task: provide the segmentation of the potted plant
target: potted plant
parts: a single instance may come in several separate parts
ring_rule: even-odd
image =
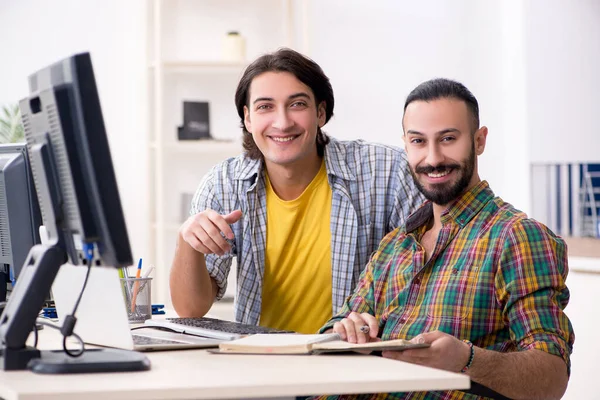
[[[25,142],[23,124],[22,126],[20,110],[17,104],[3,107],[0,113],[0,143],[10,143]]]

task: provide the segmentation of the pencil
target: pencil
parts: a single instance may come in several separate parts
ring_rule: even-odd
[[[131,304],[131,314],[135,313],[137,296],[138,294],[140,283],[139,279],[141,278],[142,260],[142,258],[139,259],[137,270],[136,273],[136,280],[134,284],[133,294]]]

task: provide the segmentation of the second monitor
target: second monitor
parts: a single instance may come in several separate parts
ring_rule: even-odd
[[[9,282],[14,285],[29,252],[34,245],[40,243],[39,230],[41,223],[41,215],[35,190],[25,142],[15,144],[0,144],[0,301],[5,301]]]

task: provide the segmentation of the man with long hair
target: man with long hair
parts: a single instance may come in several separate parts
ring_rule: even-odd
[[[237,260],[237,288],[235,314],[236,321],[312,334],[339,309],[354,287],[371,254],[386,234],[401,225],[422,199],[411,178],[405,153],[402,149],[358,141],[339,141],[327,136],[321,129],[333,116],[334,102],[333,90],[328,78],[314,61],[289,48],[259,57],[245,71],[237,88],[235,101],[243,132],[244,154],[216,165],[203,179],[193,200],[191,216],[181,227],[170,282],[173,305],[180,316],[202,317],[225,291],[232,258]]]

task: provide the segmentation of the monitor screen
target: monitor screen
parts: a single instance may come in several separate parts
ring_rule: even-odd
[[[21,269],[30,250],[34,245],[40,243],[39,230],[41,219],[37,196],[35,191],[27,154],[27,149],[24,143],[16,144],[0,144],[0,301],[4,301],[6,297],[6,289],[10,280],[13,284],[20,273]]]
[[[3,346],[2,369],[26,369],[31,358],[41,361],[39,350],[28,348],[26,342],[60,266],[68,261],[75,265],[88,265],[88,273],[92,265],[119,267],[131,265],[133,261],[101,110],[90,54],[82,53],[62,60],[29,76],[30,95],[19,103],[33,178],[48,239],[31,249],[21,271],[18,281],[0,318],[0,340]],[[115,369],[118,363],[129,356],[119,353],[108,363],[104,355],[97,352],[85,352],[84,356],[52,364],[62,373],[64,367],[97,364],[99,370]],[[71,315],[67,315],[60,332],[66,337],[72,334],[75,322],[76,305]],[[147,369],[147,361],[136,356],[137,367]],[[73,288],[82,294],[88,277],[81,288]]]

